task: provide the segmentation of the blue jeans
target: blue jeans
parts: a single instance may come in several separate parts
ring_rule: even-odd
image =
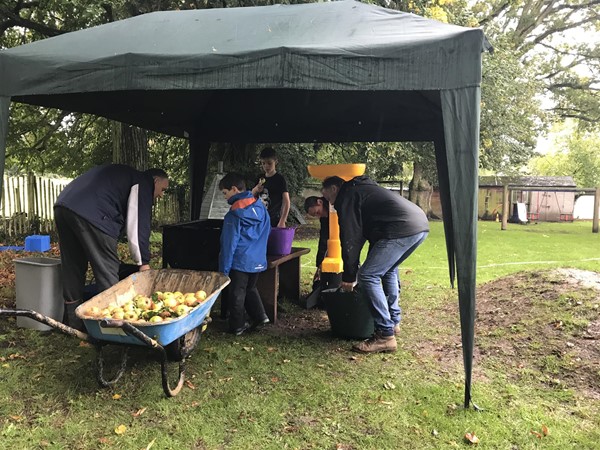
[[[382,239],[371,245],[366,259],[358,272],[358,286],[369,302],[375,325],[376,331],[383,336],[394,336],[394,327],[401,321],[401,310],[399,303],[400,284],[398,274],[398,266],[411,255],[427,236],[429,232],[423,232],[412,236],[393,239]]]

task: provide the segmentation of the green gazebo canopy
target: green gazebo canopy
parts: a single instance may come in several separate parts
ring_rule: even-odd
[[[198,216],[210,142],[342,142],[365,141],[433,141],[435,145],[451,283],[457,276],[465,372],[465,408],[470,405],[475,303],[477,195],[481,54],[490,47],[481,30],[440,23],[410,14],[352,1],[338,1],[295,5],[156,12],[71,33],[0,51],[0,174],[3,170],[10,101],[94,114],[160,132],[189,138],[192,173],[192,217]]]

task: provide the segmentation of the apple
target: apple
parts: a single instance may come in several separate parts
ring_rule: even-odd
[[[125,312],[120,308],[115,308],[115,309],[112,314],[112,318],[116,320],[123,320],[124,318]],[[120,310],[117,310],[118,309]]]
[[[161,316],[157,315],[152,317],[148,320],[148,321],[152,323],[156,323],[164,321],[163,320],[163,318]]]
[[[168,308],[172,308],[177,306],[179,304],[174,296],[167,296],[163,301],[164,307]]]
[[[198,290],[195,294],[195,296],[198,301],[202,301],[206,299],[207,297],[207,293],[203,290]]]
[[[131,321],[137,321],[138,319],[138,314],[134,311],[126,311],[124,314],[124,320]]]
[[[122,310],[125,312],[130,312],[134,311],[136,306],[135,305],[132,301],[127,301],[129,302],[124,303],[122,307]]]
[[[86,314],[87,316],[96,317],[100,316],[102,312],[100,308],[97,306],[91,306],[86,312]]]
[[[178,315],[176,316],[181,316],[179,317],[186,315],[189,311],[189,307],[183,304],[181,304],[176,307],[175,312]]]
[[[196,295],[189,293],[191,294],[186,294],[184,298],[184,304],[187,306],[192,307],[197,305],[197,300],[195,296]]]
[[[139,296],[139,298],[137,298],[136,303],[137,308],[144,310],[148,310],[152,308],[151,307],[153,303],[151,299],[145,296]]]

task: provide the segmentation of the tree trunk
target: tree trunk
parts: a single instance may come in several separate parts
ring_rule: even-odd
[[[418,205],[426,213],[428,217],[432,217],[431,198],[433,189],[431,185],[423,176],[423,169],[419,162],[414,162],[413,167],[413,176],[409,184],[409,200]]]
[[[126,124],[118,122],[111,122],[112,126],[113,146],[113,162],[119,164],[125,164],[142,171],[148,169],[149,154],[148,149],[148,139],[146,130]]]

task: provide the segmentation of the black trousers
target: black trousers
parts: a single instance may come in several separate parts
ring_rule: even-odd
[[[249,273],[233,270],[228,274],[231,280],[228,291],[229,329],[233,331],[243,327],[245,322],[245,310],[252,320],[257,322],[267,317],[256,284],[258,279],[259,273]]]
[[[61,255],[61,267],[63,286],[63,296],[65,302],[82,301],[87,269],[90,263],[99,292],[103,291],[117,283],[119,279],[118,275],[120,262],[117,251],[117,239],[111,237],[101,231],[79,216],[68,209],[57,205],[54,210],[56,224],[59,237],[59,243]]]

